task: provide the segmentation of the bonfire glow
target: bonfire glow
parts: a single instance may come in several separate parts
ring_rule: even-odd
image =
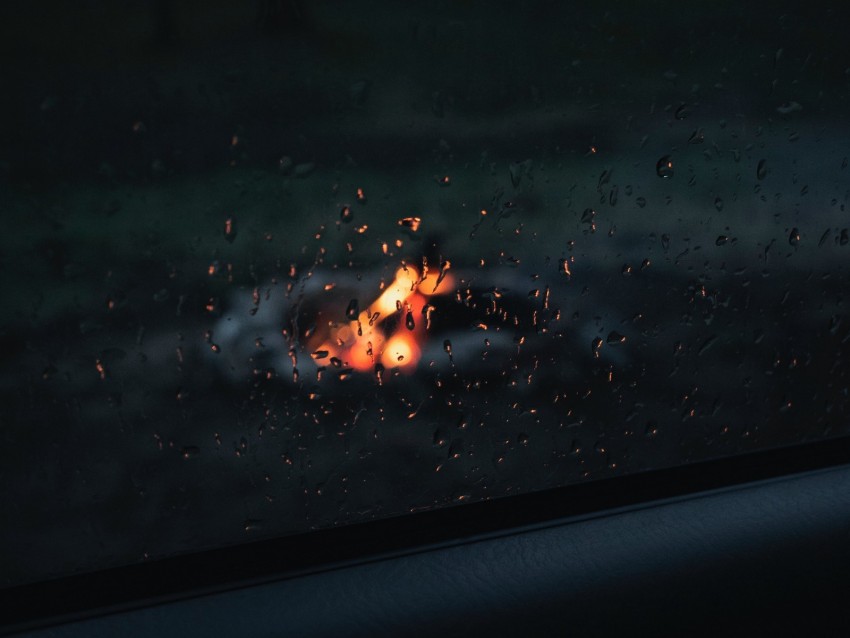
[[[417,270],[411,266],[405,266],[397,270],[394,281],[386,288],[375,302],[365,311],[360,314],[360,321],[368,323],[375,312],[379,313],[379,320],[373,321],[373,325],[383,320],[397,310],[397,302],[403,304],[408,297],[416,290],[416,286],[419,276]]]
[[[396,271],[394,280],[388,285],[382,287],[382,292],[375,301],[359,314],[356,320],[332,326],[327,340],[315,350],[341,359],[344,365],[363,372],[372,370],[378,362],[387,368],[406,368],[412,370],[421,357],[421,345],[427,337],[428,322],[423,314],[429,296],[449,293],[454,287],[454,278],[444,271],[441,280],[437,272],[425,272],[422,278],[416,268],[410,265],[404,265]],[[401,311],[405,316],[393,334],[387,335],[381,323]]]
[[[403,331],[395,334],[388,340],[384,348],[381,358],[381,363],[387,368],[412,366],[417,363],[421,355],[421,351],[415,337],[410,333],[406,333]]]

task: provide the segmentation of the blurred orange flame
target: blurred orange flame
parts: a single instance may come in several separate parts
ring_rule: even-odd
[[[454,278],[444,271],[441,279],[439,273],[432,272],[420,277],[417,267],[403,264],[395,273],[395,278],[367,308],[359,313],[358,318],[333,329],[327,341],[314,350],[324,355],[341,359],[344,365],[360,371],[369,371],[379,362],[387,368],[402,368],[412,371],[421,356],[421,347],[427,337],[428,318],[433,307],[427,304],[427,298],[433,295],[447,294],[454,288]],[[402,317],[393,333],[388,335],[382,326],[384,320],[400,312]]]

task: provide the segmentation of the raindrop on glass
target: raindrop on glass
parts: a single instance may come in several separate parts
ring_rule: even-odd
[[[357,321],[359,314],[359,301],[355,298],[350,300],[346,310],[346,316],[348,320],[353,321]]]
[[[698,144],[702,144],[705,138],[704,133],[701,128],[693,131],[688,140],[688,143],[693,145]]]
[[[625,343],[626,337],[620,333],[616,331],[611,331],[607,337],[607,343],[610,345],[616,345],[620,344]]]
[[[666,155],[661,157],[656,164],[656,174],[662,178],[669,178],[673,176],[674,172],[672,159],[670,155]]]
[[[590,208],[586,208],[583,212],[581,218],[581,223],[587,224],[588,229],[591,233],[595,232],[596,228],[595,221],[596,211]]]
[[[233,242],[237,236],[236,221],[234,217],[228,217],[225,221],[224,229],[225,239],[229,242]]]
[[[799,230],[795,226],[791,231],[789,235],[789,244],[792,246],[797,246],[801,239]]]
[[[600,350],[603,344],[603,340],[599,337],[597,337],[592,340],[591,347],[591,351],[594,357],[599,359],[600,354]]]

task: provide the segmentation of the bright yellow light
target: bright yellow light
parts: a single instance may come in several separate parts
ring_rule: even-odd
[[[428,295],[438,295],[450,293],[454,287],[454,279],[450,273],[444,273],[443,279],[438,282],[439,277],[439,273],[433,271],[428,273],[419,285],[419,292]]]
[[[381,362],[386,368],[410,366],[416,364],[421,356],[421,352],[414,338],[410,335],[402,332],[394,335],[388,340],[384,348],[381,358]]]
[[[347,363],[353,368],[359,371],[367,371],[371,369],[376,362],[380,360],[380,353],[384,343],[384,336],[378,331],[367,333],[364,331],[363,337],[358,337],[347,353]]]
[[[438,272],[426,272],[422,280],[416,267],[408,265],[398,269],[393,280],[384,287],[376,300],[358,315],[357,320],[329,325],[330,330],[325,335],[325,341],[317,348],[311,343],[311,352],[322,350],[327,354],[316,361],[316,366],[323,366],[333,357],[340,359],[344,365],[362,372],[371,371],[378,362],[387,368],[403,368],[409,371],[413,370],[421,357],[421,343],[425,340],[433,308],[427,304],[427,298],[433,295],[448,294],[454,290],[455,278],[447,272],[450,264],[446,262],[441,280]],[[388,336],[381,324],[389,317],[400,311],[405,315],[395,334]]]
[[[407,266],[397,270],[395,280],[388,286],[374,303],[365,311],[361,313],[359,319],[362,324],[368,324],[371,318],[375,313],[379,313],[379,318],[372,321],[373,325],[379,323],[397,310],[397,304],[403,304],[415,290],[418,279],[418,272],[413,266]]]

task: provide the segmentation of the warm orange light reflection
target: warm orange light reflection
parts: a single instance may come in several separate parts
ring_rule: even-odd
[[[380,331],[375,330],[371,330],[367,333],[365,330],[363,337],[357,337],[354,344],[348,349],[347,356],[347,363],[353,368],[359,371],[366,371],[371,370],[379,357],[379,355],[384,346],[384,338]]]
[[[360,321],[367,323],[371,320],[374,324],[379,320],[382,321],[397,310],[397,302],[402,304],[415,290],[419,276],[417,270],[411,266],[407,266],[398,269],[395,276],[395,280],[387,287],[375,302],[360,315]],[[380,314],[378,320],[371,319],[376,312]]]
[[[439,273],[433,271],[428,273],[419,285],[420,292],[427,295],[440,295],[450,293],[454,288],[454,279],[450,273],[444,273],[442,280],[439,280]]]
[[[415,337],[410,333],[401,331],[390,337],[384,348],[381,358],[381,362],[386,368],[411,366],[418,362],[421,355],[421,351]]]
[[[427,337],[428,320],[423,311],[429,306],[427,300],[429,296],[450,293],[454,287],[454,278],[444,270],[442,280],[437,272],[427,272],[422,279],[416,267],[404,265],[396,271],[392,282],[382,287],[382,291],[378,298],[359,314],[357,320],[332,325],[325,341],[311,350],[327,353],[316,365],[322,365],[327,357],[335,357],[341,360],[345,366],[364,372],[374,369],[375,364],[380,362],[386,368],[405,368],[412,371],[421,356],[421,345]],[[396,316],[400,311],[401,315],[393,334],[388,335],[382,325],[387,318]]]

